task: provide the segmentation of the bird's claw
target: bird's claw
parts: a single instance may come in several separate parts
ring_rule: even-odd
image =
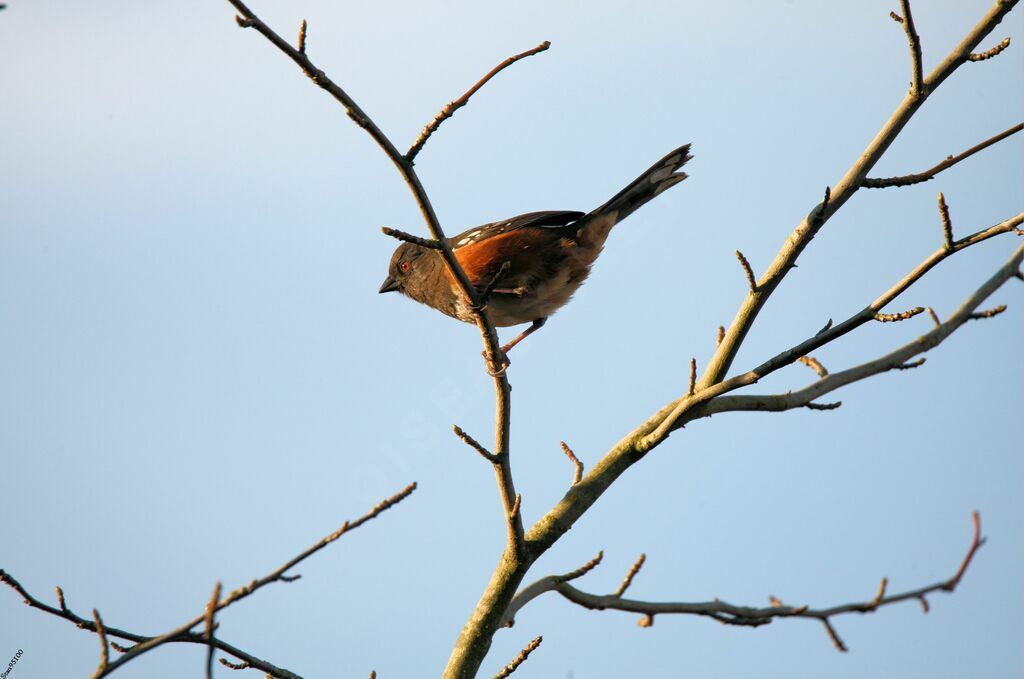
[[[498,348],[498,356],[496,356],[494,361],[488,361],[487,373],[493,377],[499,377],[504,375],[511,362],[507,355],[507,351],[505,347]],[[501,367],[496,370],[492,367],[497,363],[499,363]],[[487,359],[487,353],[486,351],[481,354]]]

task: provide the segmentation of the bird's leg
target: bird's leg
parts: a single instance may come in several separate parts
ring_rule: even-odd
[[[500,376],[510,366],[511,362],[508,356],[508,352],[521,341],[544,325],[546,321],[546,317],[534,320],[528,328],[508,343],[499,348],[501,368],[496,371],[487,370],[493,376]]]
[[[531,334],[543,326],[546,321],[546,317],[535,319],[529,327],[511,341],[501,347],[502,352],[506,354],[506,362],[507,360],[507,353],[515,346]]]

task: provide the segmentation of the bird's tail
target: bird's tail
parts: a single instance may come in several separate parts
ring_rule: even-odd
[[[687,144],[672,151],[656,163],[604,204],[594,210],[579,221],[578,239],[584,246],[600,249],[613,226],[627,217],[640,207],[664,191],[687,178],[687,173],[678,170],[692,158],[689,152],[691,146]]]

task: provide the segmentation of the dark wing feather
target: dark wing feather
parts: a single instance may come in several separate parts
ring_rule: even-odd
[[[526,227],[549,228],[563,227],[579,219],[584,213],[576,211],[541,211],[522,214],[505,220],[472,228],[449,239],[452,249],[458,249],[486,239]]]

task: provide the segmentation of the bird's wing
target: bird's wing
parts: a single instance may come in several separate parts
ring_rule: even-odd
[[[535,282],[547,279],[557,270],[557,266],[563,256],[563,231],[559,228],[568,225],[584,214],[576,211],[548,211],[523,214],[503,221],[477,227],[452,238],[454,253],[472,283],[479,288],[487,286],[507,261],[510,267],[497,283],[495,293],[524,295]]]

